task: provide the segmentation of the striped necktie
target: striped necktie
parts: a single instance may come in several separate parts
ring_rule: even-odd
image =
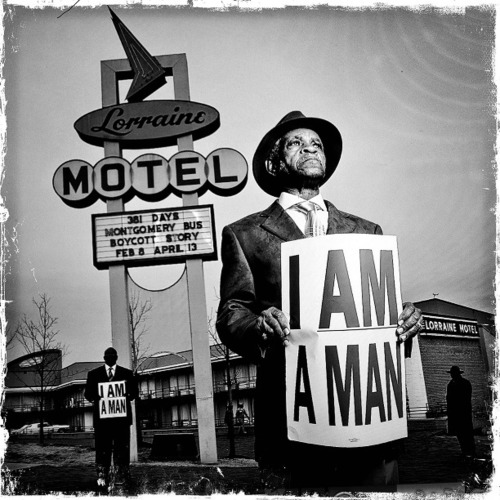
[[[113,371],[111,367],[110,366],[108,373],[108,380],[111,381],[112,381],[113,377]]]
[[[295,205],[294,208],[306,215],[306,224],[304,233],[306,237],[313,237],[320,236],[325,234],[325,229],[322,224],[318,215],[317,210],[319,208],[314,202],[306,201]]]

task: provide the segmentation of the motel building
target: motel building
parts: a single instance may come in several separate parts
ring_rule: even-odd
[[[424,313],[425,327],[413,342],[412,357],[406,360],[407,412],[410,423],[418,425],[427,423],[444,429],[446,421],[446,387],[450,379],[449,370],[452,365],[458,365],[472,384],[472,403],[476,425],[481,426],[488,420],[491,404],[490,384],[493,378],[495,332],[494,315],[435,298],[415,303]],[[138,378],[140,397],[136,407],[139,424],[144,431],[178,432],[182,429],[195,431],[197,420],[192,355],[191,350],[177,353],[164,353],[148,357],[139,365]],[[92,431],[92,407],[83,397],[87,372],[101,365],[102,361],[78,362],[62,368],[61,351],[51,350],[44,353],[50,357],[50,365],[53,376],[45,392],[45,405],[44,420],[50,424],[67,424],[73,432]],[[40,422],[39,401],[40,391],[37,364],[42,358],[42,353],[33,353],[8,363],[5,384],[5,399],[2,411],[8,430],[16,429],[25,424]],[[229,364],[233,405],[234,411],[238,403],[243,403],[252,424],[254,415],[254,398],[257,367],[231,352]],[[227,361],[221,346],[211,346],[211,359],[216,428],[224,429],[224,415],[228,400]]]
[[[139,400],[135,405],[141,429],[192,429],[197,426],[192,350],[176,353],[166,353],[150,356],[139,364],[138,374]],[[44,353],[50,357],[51,370],[53,374],[44,393],[44,421],[50,424],[66,424],[75,432],[92,430],[92,405],[83,397],[88,372],[102,365],[104,361],[78,362],[62,368],[61,351],[54,349]],[[36,423],[40,421],[40,378],[37,371],[37,364],[42,358],[42,353],[26,355],[8,363],[5,384],[5,402],[2,410],[8,429],[16,429],[27,423]],[[231,352],[229,363],[234,410],[238,402],[243,403],[249,415],[253,418],[253,396],[256,378],[256,366],[245,362],[238,356]],[[224,427],[224,418],[228,396],[226,356],[221,346],[211,346],[211,358],[216,426]]]
[[[435,298],[414,303],[421,309],[424,317],[424,327],[414,342],[412,356],[407,362],[407,393],[409,418],[438,418],[445,415],[446,407],[446,387],[451,378],[448,372],[453,365],[458,365],[472,385],[472,404],[475,415],[479,421],[489,413],[492,399],[490,387],[493,381],[494,369],[494,353],[496,334],[495,330],[494,315]]]

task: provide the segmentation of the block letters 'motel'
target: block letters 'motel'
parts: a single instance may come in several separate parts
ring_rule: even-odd
[[[239,177],[235,176],[222,176],[221,171],[220,156],[216,155],[213,156],[214,170],[214,175],[216,183],[227,182],[237,182]]]
[[[89,178],[88,167],[83,166],[77,173],[75,177],[72,172],[69,168],[65,167],[63,170],[63,191],[65,195],[71,194],[70,186],[74,192],[77,192],[81,185],[82,193],[89,193],[90,190],[89,185]]]
[[[154,168],[158,166],[162,166],[163,162],[159,159],[155,160],[146,160],[137,162],[137,168],[146,168],[147,178],[147,188],[153,189],[155,185],[154,178],[155,178],[154,173]]]

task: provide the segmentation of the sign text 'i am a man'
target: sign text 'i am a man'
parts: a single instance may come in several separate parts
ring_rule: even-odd
[[[99,418],[104,419],[123,417],[127,417],[127,413],[126,390],[125,381],[113,381],[109,382],[98,383],[99,405]]]
[[[308,443],[344,447],[368,446],[406,436],[405,377],[402,350],[396,341],[395,331],[401,304],[399,273],[396,239],[389,236],[333,235],[320,238],[301,240],[284,244],[282,250],[283,309],[290,314],[290,322],[292,329],[291,344],[286,350],[287,396],[287,420],[290,439]]]

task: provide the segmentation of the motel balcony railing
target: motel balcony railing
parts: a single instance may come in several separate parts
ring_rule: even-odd
[[[174,388],[144,389],[139,390],[139,396],[141,400],[162,399],[182,396],[193,395],[195,394],[195,387],[191,385],[185,385]],[[232,389],[235,390],[254,389],[256,385],[256,380],[255,376],[250,378],[241,379],[232,384]],[[215,393],[227,392],[228,388],[226,382],[222,381],[223,382],[214,382],[213,387]]]
[[[39,404],[31,403],[27,404],[5,404],[4,407],[5,409],[10,411],[23,413],[28,412],[39,412],[40,408]],[[53,402],[48,402],[44,404],[44,411],[51,411],[57,408]]]
[[[164,388],[155,390],[139,390],[139,396],[141,400],[162,399],[184,396],[193,395],[195,394],[195,388],[191,386],[180,386],[182,387],[168,389]]]
[[[256,377],[247,377],[245,378],[237,378],[236,382],[232,381],[232,391],[236,390],[253,389],[256,387]],[[228,386],[226,381],[220,381],[218,382],[214,382],[214,392],[224,392],[228,391]]]
[[[184,385],[179,387],[152,389],[141,389],[138,396],[141,400],[164,399],[174,398],[176,397],[194,395],[196,391],[194,385]],[[66,410],[88,408],[93,405],[82,396],[78,396],[60,401],[47,401],[44,407],[46,411],[57,410]],[[256,377],[238,378],[237,381],[232,383],[232,390],[237,391],[241,390],[254,389],[256,385]],[[16,412],[34,412],[39,411],[39,406],[35,403],[28,403],[24,404],[6,404],[4,408]],[[228,391],[228,387],[226,381],[218,381],[213,384],[214,393],[223,393]]]
[[[53,411],[64,410],[74,408],[78,408],[89,407],[93,405],[86,400],[82,398],[83,399],[78,399],[59,401],[55,402],[53,401],[44,403],[44,411]],[[39,405],[31,403],[29,404],[8,404],[3,405],[6,410],[23,413],[26,412],[36,412],[40,410]]]

